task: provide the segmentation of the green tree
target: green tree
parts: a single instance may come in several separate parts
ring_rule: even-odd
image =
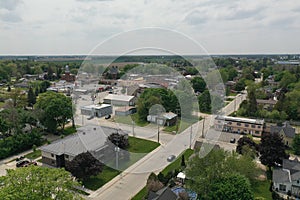
[[[114,144],[115,145],[123,149],[127,149],[125,148],[129,147],[128,135],[121,134],[117,133],[113,133],[108,136],[108,140]]]
[[[296,76],[288,71],[284,71],[284,73],[281,80],[280,81],[280,87],[287,87],[289,84],[294,83],[298,80],[297,79]]]
[[[27,95],[28,106],[34,107],[33,106],[36,102],[36,97],[33,91],[32,87],[30,87]]]
[[[253,153],[252,156],[254,153],[254,157],[257,154],[258,150],[258,146],[250,137],[244,136],[243,137],[239,139],[237,143],[236,152],[240,154],[244,154],[242,155],[249,153],[251,154],[251,152]],[[250,151],[244,151],[247,150],[247,149],[244,148],[246,147],[250,148],[248,149]]]
[[[256,113],[258,109],[257,107],[257,103],[255,95],[255,91],[253,90],[251,90],[248,95],[248,115],[251,116],[256,116]]]
[[[283,141],[282,137],[278,134],[274,134],[264,133],[261,139],[260,148],[260,159],[261,163],[269,167],[269,170],[271,170],[271,167],[276,166],[276,162],[278,164],[282,164],[282,160],[287,158],[290,156],[285,153],[286,148]]]
[[[74,192],[74,187],[79,186],[79,183],[74,180],[70,173],[62,169],[57,169],[44,167],[34,166],[19,168],[15,170],[7,169],[7,175],[0,177],[0,193],[1,199],[5,200],[18,199],[29,199],[33,200],[48,199],[82,199],[78,194]]]
[[[47,93],[40,94],[38,99],[35,105],[35,108],[41,110],[42,112],[40,119],[41,123],[51,132],[56,132],[57,128],[59,127],[61,128],[61,132],[63,132],[65,125],[66,124],[68,119],[72,118],[73,112],[71,99],[63,94],[52,92],[45,92]]]
[[[208,90],[205,90],[199,97],[198,95],[199,110],[204,113],[210,113],[211,111],[211,101],[210,94]]]
[[[257,170],[256,163],[252,159],[247,156],[239,156],[238,154],[226,152],[221,149],[212,149],[206,156],[202,158],[196,155],[191,158],[187,164],[186,173],[188,177],[191,177],[191,181],[187,183],[190,188],[199,194],[200,194],[202,199],[208,199],[209,195],[214,191],[213,185],[220,180],[225,176],[229,174],[233,174],[237,173],[245,176],[248,180],[253,181],[257,176]]]
[[[191,80],[192,86],[195,92],[201,92],[201,93],[205,90],[206,86],[206,83],[203,78],[199,77],[195,77]]]
[[[216,200],[236,200],[245,199],[249,200],[254,199],[253,193],[251,190],[251,186],[249,181],[245,176],[238,174],[229,174],[215,181],[212,185],[211,191],[209,192],[208,197],[207,199]]]
[[[103,166],[104,165],[89,152],[85,152],[76,156],[71,162],[67,162],[66,165],[66,170],[70,172],[77,178],[81,180],[85,180],[91,176],[93,176],[98,175],[101,171],[102,173]]]
[[[295,154],[298,155],[300,155],[300,135],[299,134],[295,135],[295,136],[293,140],[292,146]]]

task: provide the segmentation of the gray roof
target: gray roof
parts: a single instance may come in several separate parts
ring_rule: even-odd
[[[281,183],[290,182],[289,176],[289,172],[285,170],[281,169],[274,169],[273,172],[272,178],[273,182],[277,183]]]
[[[165,187],[161,189],[156,192],[157,193],[151,192],[149,193],[148,200],[176,200],[178,198],[176,194],[168,187]]]
[[[284,121],[283,126],[270,126],[270,133],[278,133],[276,134],[281,133],[283,133],[286,137],[290,138],[294,138],[295,134],[295,128],[292,127],[289,123],[290,122],[285,122]]]
[[[52,153],[56,155],[60,155],[65,154],[73,156],[75,156],[81,153],[89,151],[97,151],[106,147],[106,142],[107,136],[114,132],[118,131],[117,130],[112,128],[96,126],[97,125],[90,125],[82,127],[81,127],[77,129],[77,133],[60,140],[54,142],[48,145],[44,146],[40,148],[42,151]]]

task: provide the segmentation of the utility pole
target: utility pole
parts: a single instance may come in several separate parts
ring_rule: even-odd
[[[202,133],[202,138],[204,138],[204,130],[205,126],[204,128],[205,124],[205,118],[206,120],[205,116],[203,120]]]
[[[115,148],[116,156],[116,169],[118,170],[119,169],[118,156],[120,149],[120,148],[116,146]]]
[[[191,126],[190,133],[190,143],[189,147],[191,150],[191,146],[192,144],[191,145],[192,141],[192,127],[193,123]]]
[[[135,126],[134,128],[135,124],[135,123],[132,119],[132,129],[133,137],[135,137],[135,133],[134,130]]]

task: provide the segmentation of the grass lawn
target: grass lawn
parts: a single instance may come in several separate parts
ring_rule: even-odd
[[[74,129],[71,125],[70,127],[65,127],[64,131],[63,132],[64,137],[65,136],[70,135],[74,133],[76,133],[76,126]]]
[[[34,151],[25,155],[26,158],[31,159],[35,159],[41,156],[41,150],[38,150]]]
[[[186,129],[198,120],[195,119],[194,121],[180,120],[178,122],[178,130],[179,128],[178,132],[180,133]],[[163,131],[170,132],[172,132],[177,130],[177,126],[175,124],[174,126],[164,127]]]
[[[267,200],[272,200],[272,194],[269,190],[270,186],[270,181],[268,180],[264,180],[266,181],[258,181],[253,185],[252,186],[252,190],[254,193],[254,197],[262,197],[266,199]]]
[[[92,190],[96,190],[104,185],[115,177],[119,174],[120,174],[120,171],[113,169],[107,166],[104,166],[103,169],[103,171],[96,176],[93,176],[88,179],[85,181],[83,181],[83,185],[87,188]]]
[[[158,147],[159,145],[159,143],[147,140],[134,137],[130,136],[129,137],[129,143],[130,145],[128,149],[126,149],[130,152],[135,153],[148,153],[152,151]]]
[[[138,116],[136,112],[135,114],[134,114],[127,116],[115,116],[113,120],[118,123],[129,124],[127,125],[132,125],[132,121],[136,122],[135,123],[135,126],[139,126],[143,127],[149,124],[147,121],[140,121],[138,118]]]
[[[195,152],[191,149],[188,149],[178,156],[175,161],[174,161],[161,171],[165,175],[167,175],[167,173],[176,169],[180,169],[181,167],[181,156],[184,155],[185,159],[185,160],[189,160],[187,159]]]
[[[180,169],[181,167],[181,156],[184,155],[186,162],[188,159],[194,152],[192,149],[187,149],[187,150],[183,152],[180,156],[177,157],[175,161],[174,161],[165,168],[163,169],[161,173],[163,173],[165,175],[170,171],[172,171],[176,169]],[[147,194],[147,188],[145,187],[137,193],[132,199],[133,200],[141,200],[145,198]]]
[[[143,200],[144,198],[145,196],[146,198],[147,193],[147,189],[145,186],[143,189],[139,191],[140,192],[136,194],[131,200]]]
[[[129,136],[129,142],[130,146],[127,150],[131,153],[134,153],[130,155],[130,159],[128,162],[120,163],[119,169],[125,170],[127,168],[131,165],[133,164],[150,152],[157,148],[160,145],[156,142],[150,141],[142,139]],[[90,177],[90,178],[83,182],[84,186],[89,189],[94,190],[98,189],[111,180],[121,172],[119,171],[111,168],[107,166],[104,166],[103,170],[99,175]],[[133,154],[135,153],[140,153],[138,154]],[[113,158],[112,161],[114,162]]]

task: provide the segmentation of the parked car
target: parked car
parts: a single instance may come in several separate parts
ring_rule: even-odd
[[[26,157],[23,156],[21,156],[17,158],[16,161],[20,161],[24,159]]]
[[[235,143],[236,141],[236,139],[235,138],[231,138],[230,141],[230,143]]]
[[[86,119],[89,120],[90,120],[94,118],[94,116],[90,116]]]
[[[110,119],[111,117],[111,115],[107,115],[106,117],[105,115],[105,119]]]
[[[26,167],[32,165],[37,165],[37,162],[33,161],[30,161],[26,159],[22,160],[21,160],[16,163],[16,167],[18,168],[22,167]]]
[[[31,162],[28,160],[21,160],[17,162],[16,165],[17,168],[22,167],[23,167],[29,163]]]
[[[171,162],[177,157],[174,155],[170,155],[167,159],[167,161]]]

